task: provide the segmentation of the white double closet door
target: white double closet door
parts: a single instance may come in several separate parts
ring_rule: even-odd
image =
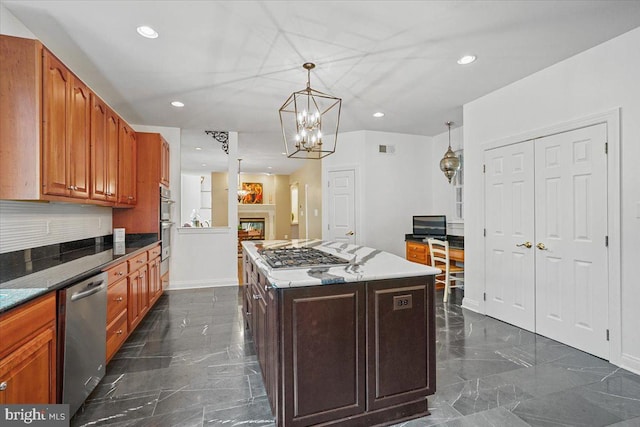
[[[609,359],[609,346],[607,341],[608,309],[607,249],[605,241],[607,234],[607,191],[606,124],[600,124],[485,151],[485,234],[486,310],[488,315],[604,358]]]

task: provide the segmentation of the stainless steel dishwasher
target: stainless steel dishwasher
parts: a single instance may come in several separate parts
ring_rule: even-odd
[[[100,273],[60,291],[59,292],[59,314],[65,314],[61,318],[59,337],[63,340],[63,345],[62,402],[70,405],[70,416],[75,413],[104,376],[105,372],[106,348],[106,325],[107,283],[108,277],[106,273]]]

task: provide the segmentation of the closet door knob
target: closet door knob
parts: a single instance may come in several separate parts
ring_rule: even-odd
[[[523,247],[530,248],[532,247],[532,243],[528,241],[520,244],[516,244],[517,247]]]
[[[535,246],[540,250],[548,250],[548,249],[543,243],[539,243]]]

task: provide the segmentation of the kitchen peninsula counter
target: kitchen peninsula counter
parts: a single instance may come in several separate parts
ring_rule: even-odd
[[[243,309],[246,326],[251,332],[271,407],[278,426],[305,426],[316,425],[365,426],[382,425],[428,415],[427,397],[435,392],[435,343],[434,276],[439,270],[407,261],[395,255],[368,247],[318,240],[295,240],[291,241],[243,241]],[[343,259],[342,265],[331,265],[329,261],[321,265],[275,267],[263,256],[274,249],[294,252],[295,248],[312,248]]]
[[[111,236],[87,239],[81,241],[38,248],[0,255],[0,313],[10,310],[49,292],[64,288],[93,275],[126,258],[145,251],[158,243],[157,235],[127,235],[125,244],[116,246],[111,242]]]

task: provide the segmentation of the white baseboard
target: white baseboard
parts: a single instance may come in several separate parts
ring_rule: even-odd
[[[623,368],[628,370],[636,374],[640,375],[640,358],[627,354],[623,353],[620,366]]]
[[[467,297],[463,297],[462,306],[462,307],[481,314],[485,314],[481,309],[479,301],[474,300]]]
[[[239,284],[237,277],[235,278],[230,278],[218,280],[208,280],[186,281],[178,281],[170,280],[169,286],[163,290],[169,291],[173,290],[192,289],[207,288],[211,287],[234,286],[238,286]]]

